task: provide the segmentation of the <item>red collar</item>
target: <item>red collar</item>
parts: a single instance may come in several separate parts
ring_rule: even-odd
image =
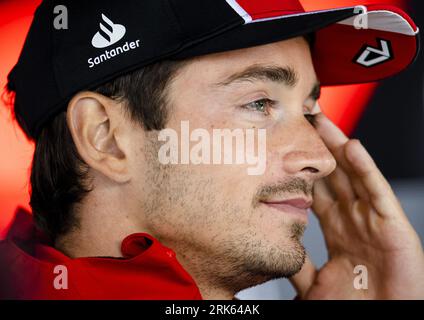
[[[0,290],[0,298],[45,299],[202,299],[199,289],[192,278],[183,268],[177,260],[173,250],[161,244],[157,239],[146,233],[140,233],[129,235],[122,241],[121,250],[124,258],[90,257],[72,259],[50,246],[46,245],[44,236],[36,233],[31,216],[26,210],[18,209],[6,240],[0,242],[0,283],[4,284]],[[67,272],[68,289],[57,289],[54,284],[63,286],[63,278]]]

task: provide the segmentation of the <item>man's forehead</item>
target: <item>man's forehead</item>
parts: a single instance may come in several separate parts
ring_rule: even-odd
[[[260,46],[211,54],[199,57],[194,60],[194,72],[203,71],[205,72],[198,75],[210,76],[214,82],[223,83],[235,78],[239,75],[247,79],[249,75],[258,75],[258,81],[261,73],[278,79],[286,79],[293,84],[298,80],[298,75],[307,72],[309,77],[313,76],[316,77],[311,58],[310,48],[303,36],[291,39],[277,42]]]
[[[187,66],[187,72],[183,77],[185,84],[214,91],[220,89],[228,91],[234,89],[238,85],[260,82],[271,82],[291,88],[295,87],[300,83],[312,92],[311,97],[319,97],[320,87],[312,62],[310,48],[306,40],[302,37],[291,39],[265,45],[243,49],[217,53],[196,57]]]

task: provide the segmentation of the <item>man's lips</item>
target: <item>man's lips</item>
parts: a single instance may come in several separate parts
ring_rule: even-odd
[[[312,201],[311,199],[301,198],[292,198],[294,199],[284,200],[267,200],[261,201],[261,203],[286,213],[291,213],[299,215],[299,214],[306,217],[307,215],[307,209],[309,209],[312,205]]]

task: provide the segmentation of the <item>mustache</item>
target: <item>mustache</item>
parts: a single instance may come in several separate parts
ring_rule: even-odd
[[[288,180],[279,182],[272,184],[261,186],[257,192],[253,200],[253,205],[256,207],[260,202],[271,198],[277,196],[281,195],[294,194],[298,195],[299,193],[303,194],[308,197],[311,197],[313,192],[313,183],[308,182],[304,179],[300,178],[293,178]]]

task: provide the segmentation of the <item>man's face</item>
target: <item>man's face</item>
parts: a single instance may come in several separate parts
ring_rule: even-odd
[[[158,141],[158,132],[147,133],[147,143],[141,148],[140,159],[145,164],[138,174],[140,204],[143,214],[143,222],[148,230],[161,241],[175,250],[179,259],[190,273],[207,275],[214,278],[216,284],[230,287],[238,290],[276,277],[289,276],[299,271],[306,255],[300,239],[308,219],[301,211],[280,203],[287,200],[300,199],[307,203],[311,201],[314,181],[328,175],[335,167],[335,161],[318,135],[306,114],[313,113],[317,95],[317,80],[312,63],[308,44],[302,37],[268,45],[199,57],[184,67],[173,81],[168,94],[170,117],[167,127],[181,134],[181,121],[189,121],[190,131],[199,128],[205,129],[212,135],[212,129],[266,129],[266,169],[262,175],[247,175],[247,164],[160,164],[157,153],[164,142]]]

